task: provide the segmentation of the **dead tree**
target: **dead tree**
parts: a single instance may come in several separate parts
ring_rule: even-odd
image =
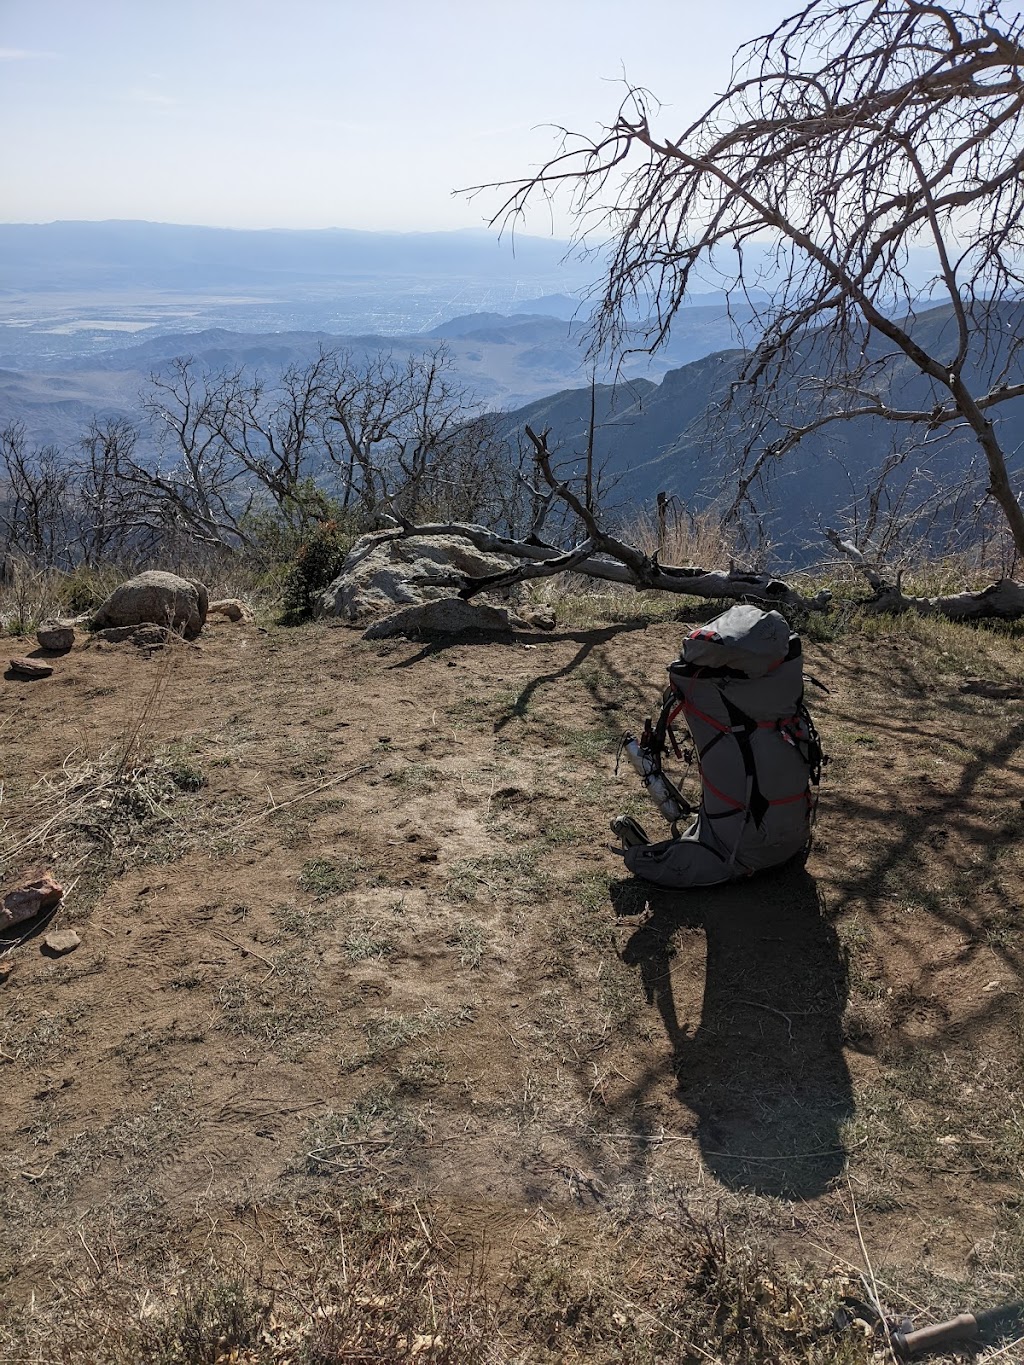
[[[658,348],[694,284],[714,279],[756,324],[759,340],[747,353],[731,391],[739,470],[734,513],[773,465],[808,437],[857,418],[875,418],[907,433],[966,432],[984,470],[983,496],[997,503],[1019,557],[1024,556],[1024,524],[1019,473],[1011,474],[996,419],[1000,407],[1024,397],[1024,304],[1024,17],[988,2],[979,8],[908,0],[813,0],[772,32],[740,49],[727,92],[686,128],[656,128],[657,105],[645,91],[630,88],[611,126],[595,140],[565,132],[562,151],[537,174],[511,186],[495,221],[516,221],[536,197],[569,191],[584,244],[592,233],[612,242],[594,346]],[[917,282],[910,252],[927,246],[932,278]],[[649,318],[637,341],[636,313]],[[942,304],[947,315],[923,316]]]
[[[304,366],[291,365],[282,373],[276,386],[268,386],[258,374],[247,379],[239,372],[219,396],[219,405],[215,417],[223,443],[269,497],[278,518],[298,532],[328,510],[329,498],[315,483],[324,458],[322,435],[326,403],[336,369],[334,354],[321,348],[315,358]]]
[[[472,514],[472,506],[498,495],[503,477],[502,454],[491,424],[479,419],[464,387],[456,380],[449,353],[442,346],[401,360],[389,354],[363,359],[348,353],[337,353],[325,390],[323,438],[327,457],[339,473],[342,505],[374,518],[388,503],[400,505],[404,515],[414,517],[432,509],[450,508],[458,515]]]
[[[122,479],[136,491],[147,510],[147,525],[168,535],[182,534],[213,549],[232,549],[249,543],[245,520],[254,502],[252,479],[225,435],[225,416],[244,382],[240,373],[199,374],[190,356],[174,358],[167,374],[153,374],[143,405],[157,428],[158,457],[145,460],[132,453],[122,464]]]
[[[142,491],[129,475],[138,437],[137,429],[125,418],[116,418],[101,422],[94,418],[75,455],[69,459],[74,494],[71,513],[75,529],[76,559],[89,568],[113,562],[130,562],[144,559],[156,548],[152,531],[146,524],[145,501]]]
[[[1014,619],[1024,616],[1024,585],[1011,579],[1000,579],[982,591],[930,596],[907,595],[902,591],[902,574],[897,572],[894,581],[886,577],[883,565],[866,554],[853,542],[844,539],[836,530],[829,528],[826,535],[836,549],[856,566],[865,577],[873,594],[861,604],[869,611],[897,614],[908,610],[924,615],[939,615],[955,620],[972,620],[992,617]]]
[[[6,553],[20,553],[39,568],[65,567],[69,556],[67,506],[71,472],[57,447],[49,446],[38,449],[30,446],[24,425],[14,421],[0,430],[0,456],[5,486],[0,492],[0,525],[4,527]]]
[[[755,600],[776,608],[814,610],[824,608],[832,597],[826,590],[810,598],[769,574],[748,572],[731,565],[728,571],[691,566],[660,565],[657,554],[649,555],[601,526],[597,513],[587,504],[590,487],[585,474],[580,492],[555,472],[547,432],[537,434],[527,425],[526,434],[533,451],[537,480],[551,495],[542,501],[528,537],[512,539],[481,526],[457,522],[414,524],[394,503],[396,535],[411,536],[455,535],[464,538],[481,550],[509,556],[519,562],[505,572],[469,579],[459,594],[466,600],[482,592],[501,590],[525,581],[571,572],[635,588],[659,590],[710,599]],[[569,511],[582,531],[578,540],[566,549],[544,543],[540,535],[549,512],[558,505]]]

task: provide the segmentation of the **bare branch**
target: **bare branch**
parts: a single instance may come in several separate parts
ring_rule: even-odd
[[[835,422],[876,418],[934,429],[963,423],[983,459],[988,493],[1000,507],[1019,554],[1024,554],[1024,523],[1019,474],[1011,477],[992,410],[1024,395],[1018,359],[1024,277],[1024,16],[1017,9],[897,0],[811,0],[797,13],[740,51],[728,91],[679,134],[659,130],[660,110],[646,91],[629,87],[615,117],[597,139],[565,134],[560,152],[533,177],[508,186],[496,219],[516,220],[534,198],[567,191],[577,217],[577,243],[612,238],[593,347],[657,349],[695,285],[719,277],[729,299],[742,299],[761,330],[760,340],[742,363],[725,408],[724,438],[735,445],[740,482],[733,512],[750,502],[751,489],[788,450]],[[910,403],[889,401],[882,390],[889,376],[905,372],[908,362],[918,378]],[[935,277],[922,289],[910,268],[910,253],[925,243],[933,250]],[[951,336],[920,326],[922,306],[949,308]]]

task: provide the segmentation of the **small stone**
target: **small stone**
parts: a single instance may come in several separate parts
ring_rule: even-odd
[[[13,968],[13,962],[0,960],[0,986],[4,985],[12,974]]]
[[[73,627],[68,623],[52,619],[41,623],[36,633],[36,637],[40,647],[48,651],[57,652],[66,652],[73,647],[75,640],[75,632]]]
[[[11,892],[7,893],[0,908],[0,930],[32,918],[56,906],[64,894],[63,887],[48,873],[44,873]]]
[[[208,612],[210,615],[217,614],[222,615],[232,622],[245,621],[251,621],[252,615],[249,609],[240,599],[234,598],[209,602]]]
[[[526,627],[539,630],[550,631],[555,629],[557,623],[555,613],[550,607],[544,606],[522,607],[516,609],[516,615]]]
[[[10,658],[10,669],[17,676],[26,679],[40,679],[48,677],[54,672],[53,667],[28,658]]]
[[[49,932],[45,937],[43,941],[44,950],[50,955],[59,957],[73,951],[81,944],[81,940],[77,932],[71,929]]]

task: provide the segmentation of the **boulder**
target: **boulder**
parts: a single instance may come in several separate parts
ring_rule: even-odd
[[[188,639],[194,639],[200,632],[205,621],[209,603],[207,590],[201,583],[158,570],[151,570],[139,574],[119,586],[98,609],[93,618],[93,629],[127,627],[150,623],[175,630]]]
[[[353,546],[338,577],[320,596],[315,605],[315,616],[332,616],[356,623],[392,611],[397,607],[416,606],[443,598],[452,599],[468,578],[503,573],[516,566],[516,561],[508,557],[483,553],[458,536],[400,538],[385,532],[362,536]]]
[[[30,919],[58,904],[64,894],[63,887],[48,873],[43,873],[18,888],[7,893],[0,908],[0,931],[22,921]]]
[[[469,631],[507,632],[514,627],[515,620],[506,609],[483,604],[467,602],[459,598],[449,597],[406,608],[371,623],[363,632],[362,638],[370,640],[402,635],[411,636],[438,634],[457,634]]]
[[[53,652],[66,652],[73,647],[75,639],[75,633],[73,625],[68,622],[55,619],[50,619],[41,623],[38,628],[36,634],[37,641],[42,649]]]
[[[154,650],[165,646],[171,638],[181,645],[181,637],[169,633],[167,627],[150,624],[141,624],[136,626],[111,627],[93,631],[93,641],[114,644],[128,643],[140,649]],[[190,644],[190,648],[199,649],[200,645]]]

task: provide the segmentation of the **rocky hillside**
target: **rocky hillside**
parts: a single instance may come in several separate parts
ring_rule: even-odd
[[[632,380],[598,390],[595,455],[613,489],[612,504],[650,507],[663,489],[689,508],[730,502],[735,492],[743,429],[718,423],[717,411],[738,371],[740,351],[718,351],[670,372],[653,385]],[[812,435],[767,472],[765,484],[755,490],[769,541],[784,558],[816,561],[822,549],[821,525],[835,524],[856,495],[863,496],[887,456],[902,443],[924,442],[892,476],[883,506],[899,506],[903,488],[914,489],[909,500],[947,490],[949,509],[958,509],[957,497],[966,475],[976,471],[963,510],[968,515],[973,498],[982,497],[986,481],[974,435],[961,429],[937,434],[876,418],[861,418]],[[526,422],[538,430],[548,428],[568,459],[586,449],[590,410],[589,394],[573,389],[540,399],[508,414],[505,429],[517,432]],[[871,388],[892,405],[930,410],[939,397],[904,357],[871,378]],[[975,356],[974,370],[1016,384],[1024,375],[1016,338],[1024,326],[1022,306],[1006,305],[999,339],[989,354]],[[1024,467],[1024,398],[994,409],[994,419],[1015,479]],[[916,330],[922,344],[940,354],[953,333],[951,309],[937,308],[921,314]],[[802,378],[823,372],[813,334],[809,336],[800,371],[783,377],[779,391],[792,390],[792,412],[800,413]],[[875,341],[868,358],[877,359],[884,349]],[[758,448],[781,430],[769,428]]]

